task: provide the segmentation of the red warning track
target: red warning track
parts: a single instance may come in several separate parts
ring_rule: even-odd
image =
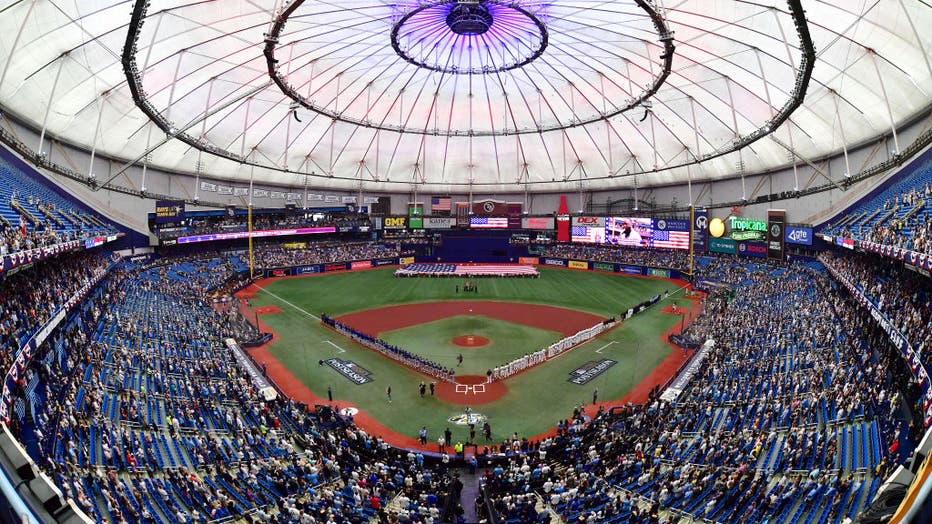
[[[702,310],[701,299],[705,295],[697,293],[686,297],[694,302],[682,322],[678,322],[660,337],[673,348],[672,353],[646,377],[622,398],[588,405],[585,409],[586,414],[594,417],[599,407],[608,408],[633,403],[645,403],[651,389],[666,383],[687,360],[687,354],[677,347],[668,342],[668,335],[680,332],[682,326],[688,326]],[[328,402],[315,394],[297,378],[268,351],[268,347],[280,338],[260,318],[258,322],[261,331],[274,334],[272,340],[263,346],[248,351],[255,361],[267,365],[267,373],[283,394],[297,401],[310,405],[326,403],[338,409],[357,406],[345,401]],[[421,449],[420,443],[415,438],[393,431],[361,410],[354,418],[355,423],[370,434],[379,436],[392,445],[400,448]],[[478,405],[493,401],[505,393],[507,387],[502,383],[497,383],[503,388],[501,392],[493,389],[494,384],[486,385],[486,392],[466,394],[456,392],[452,384],[438,384],[437,395],[451,404],[464,405]],[[541,328],[560,331],[568,335],[593,324],[600,319],[596,316],[562,308],[524,304],[489,302],[482,302],[478,304],[497,304],[500,309],[524,310],[529,307],[547,308],[560,311],[560,315],[570,314],[583,315],[589,318],[576,329],[549,323]],[[247,306],[244,299],[255,297],[257,292],[269,283],[280,279],[274,278],[264,280],[251,285],[236,294],[240,308],[247,319],[255,318],[255,311]],[[485,381],[485,377],[469,377],[463,376],[456,379],[474,386]],[[537,440],[555,435],[555,429],[535,436],[527,436],[532,440]],[[508,315],[504,320],[538,327],[539,325],[517,320]],[[408,319],[408,325],[415,325],[429,320],[421,319]],[[367,311],[344,316],[364,315]],[[428,306],[436,307],[444,304],[433,303]],[[688,285],[683,281],[674,281],[681,285]],[[491,315],[474,311],[473,314]],[[380,308],[383,312],[391,308]],[[558,419],[562,414],[554,414]]]
[[[460,302],[437,302],[400,305],[372,309],[341,316],[335,319],[363,333],[376,334],[461,315],[480,315],[540,329],[559,332],[565,336],[569,336],[603,321],[602,317],[592,314],[559,307],[521,303],[488,301],[464,301]]]

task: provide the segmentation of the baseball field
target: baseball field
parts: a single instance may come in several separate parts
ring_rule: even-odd
[[[603,406],[644,398],[651,386],[664,382],[684,357],[666,342],[666,333],[677,330],[699,310],[687,297],[683,282],[585,271],[540,268],[540,278],[475,278],[478,293],[463,293],[464,278],[394,278],[394,268],[377,269],[262,281],[244,291],[263,328],[276,334],[271,344],[252,352],[257,360],[266,364],[269,376],[293,398],[310,403],[327,403],[352,408],[360,426],[399,445],[413,446],[421,426],[428,429],[430,449],[436,451],[436,438],[448,427],[456,440],[468,439],[468,426],[457,423],[468,410],[491,424],[494,443],[513,434],[532,437],[551,431],[559,419],[566,419],[580,403],[594,411],[593,394]],[[668,298],[596,338],[557,357],[504,380],[485,385],[486,372],[610,317],[621,318],[627,309],[665,291]],[[454,370],[458,385],[431,378],[358,344],[320,323],[322,312],[363,332]],[[486,443],[479,430],[476,442]],[[435,382],[433,395],[428,387]]]

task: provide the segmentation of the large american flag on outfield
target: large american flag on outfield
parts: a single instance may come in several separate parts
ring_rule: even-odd
[[[495,229],[499,228],[508,229],[508,219],[504,217],[471,217],[470,222],[470,227],[477,229]]]
[[[433,196],[431,199],[431,212],[450,212],[452,205],[452,201],[451,197],[447,196]]]
[[[538,271],[534,266],[510,264],[454,264],[414,263],[405,266],[395,271],[395,275],[429,276],[440,275],[475,276],[529,275],[538,276]]]
[[[689,246],[690,236],[689,232],[683,231],[667,231],[655,230],[652,235],[651,243],[652,247],[659,248],[666,248],[688,250]]]
[[[591,243],[600,244],[605,242],[605,227],[583,226],[573,226],[571,229],[571,241],[579,243]]]

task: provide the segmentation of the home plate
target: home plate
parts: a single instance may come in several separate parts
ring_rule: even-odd
[[[486,392],[485,388],[485,384],[476,384],[472,385],[466,384],[456,384],[456,393],[469,394],[469,393],[478,394],[483,394]]]

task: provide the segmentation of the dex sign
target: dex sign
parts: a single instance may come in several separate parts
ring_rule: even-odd
[[[601,227],[605,226],[605,217],[591,217],[577,216],[572,218],[572,225],[575,226]]]

